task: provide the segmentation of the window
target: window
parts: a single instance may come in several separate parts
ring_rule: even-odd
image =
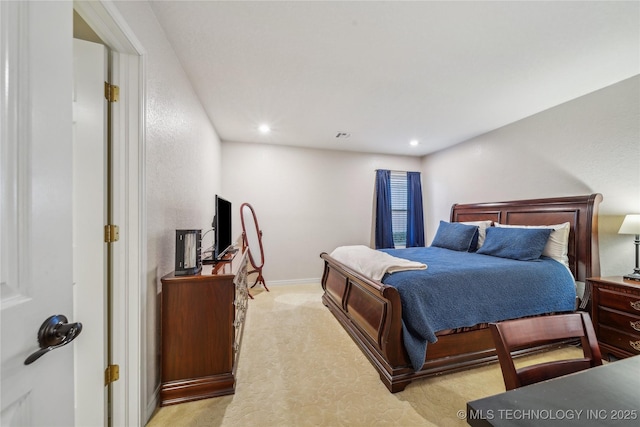
[[[390,177],[391,191],[392,224],[393,240],[395,248],[399,248],[406,247],[407,225],[407,172],[391,171]]]
[[[422,193],[420,179],[420,172],[402,172],[380,169],[376,171],[375,198],[375,249],[416,247],[424,246],[424,235]]]

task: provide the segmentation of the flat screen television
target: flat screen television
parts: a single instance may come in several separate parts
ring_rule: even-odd
[[[215,197],[215,213],[212,226],[214,231],[214,241],[213,254],[212,256],[214,261],[220,260],[228,251],[232,244],[232,203],[217,195]]]

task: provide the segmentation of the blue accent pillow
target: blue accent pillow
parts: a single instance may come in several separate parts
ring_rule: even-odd
[[[478,227],[459,223],[449,223],[444,221],[440,221],[439,227],[431,245],[437,247],[458,251],[469,251],[473,249],[477,246]]]
[[[536,260],[540,258],[552,229],[516,228],[511,228],[489,227],[486,231],[486,235],[484,243],[482,247],[478,249],[477,253],[487,255],[518,260],[527,261]]]

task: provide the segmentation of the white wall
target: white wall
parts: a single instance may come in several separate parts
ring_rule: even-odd
[[[603,194],[599,222],[601,275],[622,275],[632,271],[634,263],[633,237],[616,234],[626,213],[640,213],[640,77],[636,76],[470,140],[451,148],[425,157],[422,164],[428,243],[433,239],[439,219],[448,218],[452,203],[482,202],[599,193]]]
[[[223,196],[233,203],[234,217],[234,237],[242,234],[239,212],[240,203],[247,202],[254,207],[263,236],[265,256],[264,275],[268,285],[273,281],[282,283],[308,281],[318,282],[322,274],[322,261],[319,257],[320,252],[331,252],[336,246],[351,244],[371,244],[371,233],[375,169],[420,171],[420,159],[416,157],[381,155],[287,147],[275,145],[226,142],[222,144]]]
[[[266,280],[279,282],[317,280],[323,266],[317,254],[345,244],[370,244],[374,169],[422,170],[427,244],[431,241],[441,219],[449,220],[451,204],[602,193],[604,200],[599,209],[601,275],[620,275],[632,271],[634,260],[632,237],[616,234],[625,213],[640,212],[640,77],[634,77],[429,156],[418,158],[296,148],[264,144],[250,144],[224,141],[222,145],[223,195],[234,203],[234,236],[240,235],[239,205],[246,201],[254,206],[264,236]]]
[[[143,397],[147,397],[145,404],[149,413],[154,409],[152,400],[159,383],[159,299],[158,294],[161,276],[174,271],[175,249],[175,230],[182,228],[210,228],[213,211],[213,196],[221,189],[220,142],[172,48],[168,42],[151,9],[147,2],[115,2],[116,6],[146,51],[144,56],[146,95],[146,153],[147,281],[142,284],[144,298],[146,302],[146,336],[143,344],[147,357]]]

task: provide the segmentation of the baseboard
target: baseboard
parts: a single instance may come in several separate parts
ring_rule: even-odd
[[[146,409],[146,422],[148,422],[153,416],[155,412],[159,409],[159,405],[160,399],[159,400],[160,390],[160,384],[158,384],[155,389],[153,393],[152,398],[148,403]]]
[[[277,280],[267,280],[267,287],[276,286],[288,286],[292,285],[311,284],[316,284],[321,287],[321,278],[309,278],[307,279],[299,279]]]

